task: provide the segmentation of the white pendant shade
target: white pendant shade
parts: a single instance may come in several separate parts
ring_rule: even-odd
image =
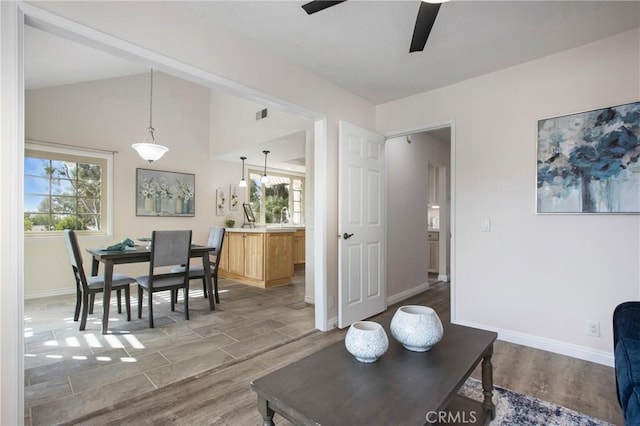
[[[154,143],[144,142],[132,144],[132,148],[136,150],[142,159],[151,162],[159,160],[169,149],[165,146]]]

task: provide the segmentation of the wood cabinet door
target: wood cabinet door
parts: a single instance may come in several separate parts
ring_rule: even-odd
[[[245,259],[245,249],[244,247],[245,233],[237,233],[230,233],[224,238],[226,239],[225,243],[227,247],[228,268],[228,272],[239,275],[244,275]]]
[[[258,280],[264,280],[264,235],[257,233],[247,233],[244,242],[245,251],[244,252],[244,276]]]
[[[221,253],[216,255],[220,256],[219,261],[219,270],[226,272],[229,272],[229,249],[228,242],[229,234],[227,233],[225,237],[225,241],[224,241]]]
[[[267,238],[266,251],[266,280],[274,280],[293,276],[293,246],[292,242],[293,234],[269,234]]]
[[[297,231],[293,238],[293,253],[294,265],[301,264],[305,263],[305,235],[304,231]]]
[[[439,268],[439,241],[429,241],[429,266],[428,271],[437,273]]]

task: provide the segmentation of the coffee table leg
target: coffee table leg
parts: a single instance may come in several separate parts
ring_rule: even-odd
[[[263,426],[274,426],[273,418],[275,413],[268,405],[268,401],[262,397],[258,397],[258,401],[257,403],[258,407],[258,411],[259,411],[263,418]],[[210,293],[209,297],[213,299],[213,294]]]
[[[493,352],[493,344],[484,355],[482,363],[482,382],[484,399],[482,403],[483,409],[490,412],[491,420],[495,419],[496,413],[495,405],[492,401],[493,385],[493,369],[491,359]]]

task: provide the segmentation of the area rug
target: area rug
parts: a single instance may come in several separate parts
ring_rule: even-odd
[[[613,425],[567,408],[497,386],[495,385],[492,399],[496,407],[496,417],[490,424],[494,426],[502,425],[507,426],[536,426],[540,425],[549,426],[615,426]],[[460,390],[459,394],[478,401],[483,400],[481,382],[470,377]]]

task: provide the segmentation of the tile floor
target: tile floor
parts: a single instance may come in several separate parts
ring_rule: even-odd
[[[132,299],[132,321],[127,323],[125,314],[117,314],[113,296],[110,321],[110,335],[101,335],[101,297],[97,297],[94,315],[90,315],[86,330],[81,333],[72,318],[75,304],[75,296],[61,296],[25,301],[25,425],[58,424],[151,390],[165,386],[223,364],[236,362],[314,331],[314,307],[304,303],[304,274],[301,270],[291,285],[266,290],[248,286],[229,280],[220,280],[220,303],[212,313],[197,281],[192,281],[190,293],[190,321],[185,321],[181,301],[177,304],[175,313],[170,311],[168,299],[161,293],[154,294],[155,329],[149,329],[145,299],[142,319],[137,319],[137,301]]]

